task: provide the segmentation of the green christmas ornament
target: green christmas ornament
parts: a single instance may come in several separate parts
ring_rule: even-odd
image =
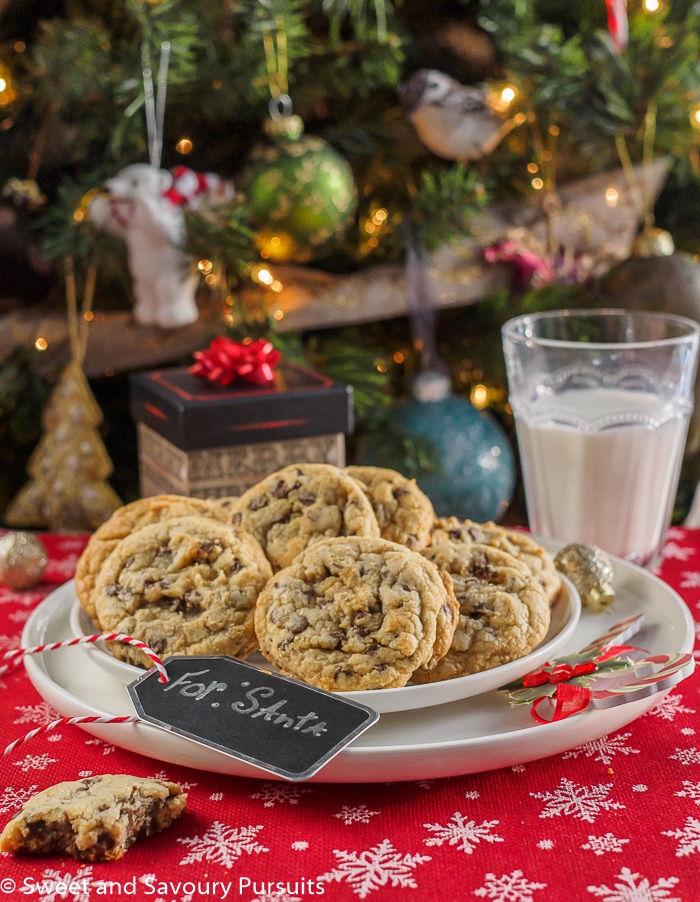
[[[352,171],[347,161],[324,140],[316,136],[280,134],[272,142],[253,150],[250,166],[244,178],[243,189],[253,225],[258,229],[257,241],[262,257],[275,262],[308,262],[335,240],[341,238],[353,220],[357,204],[357,192]]]

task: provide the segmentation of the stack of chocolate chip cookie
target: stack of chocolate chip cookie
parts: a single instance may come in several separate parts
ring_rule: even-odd
[[[78,598],[99,629],[126,633],[148,644],[158,655],[215,653],[245,657],[258,650],[283,673],[333,692],[389,688],[453,678],[491,668],[529,653],[545,637],[561,582],[550,555],[527,535],[495,525],[437,517],[428,498],[411,479],[387,468],[296,464],[269,475],[239,497],[219,501],[169,496],[146,498],[120,509],[93,534],[75,572]],[[139,650],[120,644],[113,654],[146,667],[150,663]]]

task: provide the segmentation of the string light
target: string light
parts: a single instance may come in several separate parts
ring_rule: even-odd
[[[483,409],[488,405],[489,395],[487,387],[483,384],[477,384],[472,389],[470,395],[471,403],[478,409]]]
[[[264,285],[269,286],[274,282],[274,277],[270,270],[265,265],[259,265],[253,269],[251,274],[254,281]]]
[[[619,195],[617,189],[613,187],[608,187],[605,192],[605,202],[609,207],[613,207],[617,206],[619,199]]]
[[[256,241],[260,254],[263,259],[269,259],[275,262],[288,262],[292,257],[294,252],[295,246],[294,240],[289,235],[272,233],[267,230],[260,230],[256,236]]]
[[[43,337],[37,337],[34,343],[35,348],[39,351],[43,351],[47,350],[48,346],[48,341]]]
[[[175,148],[178,153],[182,155],[187,155],[191,153],[193,149],[193,142],[189,137],[183,136],[176,142]]]
[[[700,129],[700,102],[691,110],[690,115],[690,123],[693,128]]]
[[[502,113],[507,111],[517,98],[519,92],[515,85],[508,83],[497,87],[489,93],[488,100],[488,104],[494,111]]]
[[[17,98],[17,93],[13,86],[11,74],[8,68],[0,63],[0,107],[9,105]]]

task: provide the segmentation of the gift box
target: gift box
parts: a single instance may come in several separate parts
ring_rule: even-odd
[[[239,382],[223,387],[194,376],[183,366],[130,375],[131,413],[137,424],[140,490],[142,496],[170,493],[215,498],[238,495],[267,475],[292,463],[313,462],[345,466],[345,437],[353,431],[352,388],[284,360],[276,369],[274,382],[264,386]]]

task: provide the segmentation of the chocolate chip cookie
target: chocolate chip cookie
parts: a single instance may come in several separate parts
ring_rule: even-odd
[[[510,553],[527,565],[542,585],[549,600],[553,605],[559,596],[562,585],[560,574],[551,555],[527,533],[503,527],[493,522],[477,523],[467,519],[463,520],[456,517],[436,518],[431,533],[431,544],[439,544],[446,541],[469,545],[478,544],[488,545]]]
[[[372,537],[342,537],[314,543],[289,566],[276,574],[261,593],[255,610],[255,626],[263,655],[284,673],[329,691],[352,691],[406,686],[416,668],[434,666],[450,647],[457,620],[458,609],[448,573],[441,574],[429,560],[399,544]]]
[[[166,829],[186,809],[187,797],[177,784],[161,780],[109,774],[54,785],[31,797],[5,827],[0,837],[0,851],[16,854],[63,854],[85,862],[109,861],[121,858],[134,842]]]
[[[428,544],[435,516],[431,501],[413,480],[392,469],[372,466],[350,466],[345,468],[345,472],[359,482],[370,501],[379,525],[381,537],[405,545],[414,550],[418,550]]]
[[[415,683],[435,682],[484,671],[524,656],[534,649],[544,638],[549,628],[551,613],[549,602],[540,584],[526,566],[508,553],[486,545],[458,545],[450,542],[429,546],[420,553],[453,578],[455,596],[459,604],[459,621],[449,650],[432,669],[420,669],[412,676]]]
[[[232,521],[250,533],[259,541],[274,569],[279,570],[289,565],[295,557],[313,543],[327,538],[355,535],[369,537],[379,537],[379,528],[371,503],[358,483],[339,468],[325,464],[295,464],[282,469],[270,475],[245,492],[233,505]]]
[[[221,654],[244,657],[257,649],[253,620],[253,612],[259,593],[273,574],[270,565],[256,540],[240,529],[202,517],[181,517],[143,527],[118,543],[104,564],[95,587],[95,602],[99,621],[105,630],[123,633],[143,641],[162,658],[177,654]],[[114,657],[147,667],[153,666],[143,652],[126,644],[114,642],[109,644]]]
[[[215,502],[173,494],[164,494],[139,499],[117,509],[91,536],[77,563],[75,577],[75,589],[79,602],[96,626],[100,627],[93,597],[96,582],[103,565],[118,542],[139,528],[171,518],[191,515],[207,517],[225,523],[230,521],[230,513]]]

